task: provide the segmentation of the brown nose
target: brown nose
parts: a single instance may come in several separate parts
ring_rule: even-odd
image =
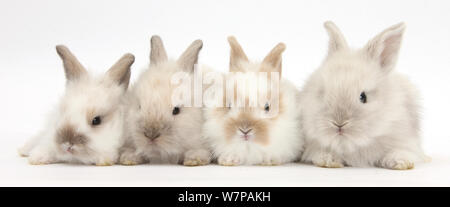
[[[144,133],[144,134],[148,139],[153,140],[157,139],[161,135],[158,129],[152,128],[148,128],[150,129],[146,129]]]
[[[239,128],[239,131],[243,133],[245,135],[246,135],[250,132],[253,130],[251,128],[247,128],[243,129],[244,128]]]
[[[345,126],[348,122],[340,123],[333,122],[333,126],[334,125],[340,129]]]

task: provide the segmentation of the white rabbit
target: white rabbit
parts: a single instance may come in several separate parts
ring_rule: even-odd
[[[416,89],[407,78],[393,71],[396,63],[405,27],[402,22],[387,29],[368,42],[366,46],[358,50],[350,49],[338,28],[331,22],[326,22],[324,25],[330,37],[328,55],[319,69],[314,72],[306,83],[301,93],[302,117],[302,123],[306,136],[305,151],[301,160],[323,167],[364,166],[377,166],[392,169],[404,170],[413,168],[415,162],[427,159],[421,148],[419,133],[420,129],[418,95]]]
[[[36,136],[29,140],[23,147],[19,149],[19,154],[23,156],[28,156],[29,163],[34,165],[64,162],[101,165],[101,166],[114,164],[118,158],[119,149],[122,144],[124,116],[123,98],[128,86],[131,72],[130,67],[134,61],[134,56],[130,54],[126,54],[110,68],[104,76],[95,78],[90,76],[85,69],[67,47],[60,45],[55,47],[64,64],[65,74],[67,80],[65,92],[57,107],[54,110],[44,130]]]
[[[172,103],[172,96],[175,90],[184,87],[172,83],[172,78],[178,74],[183,73],[192,79],[194,72],[194,66],[197,64],[198,56],[203,44],[201,40],[197,40],[192,43],[181,56],[178,60],[168,60],[162,41],[159,36],[152,36],[151,41],[150,67],[139,76],[137,81],[132,87],[129,92],[129,104],[127,116],[127,133],[125,146],[122,148],[120,163],[126,165],[130,165],[146,163],[160,163],[183,164],[188,166],[205,165],[210,163],[210,153],[204,141],[201,136],[201,131],[203,122],[202,107],[194,106],[188,107]]]
[[[281,78],[281,54],[286,49],[283,43],[278,44],[265,58],[262,62],[255,63],[250,62],[239,44],[234,37],[229,37],[228,40],[231,47],[230,62],[230,72],[240,72],[248,77],[245,84],[252,85],[251,80],[260,74],[259,72],[268,72],[269,76],[265,76],[266,80],[262,80],[269,84],[269,77],[275,78],[279,77],[279,91],[270,91],[271,97],[262,101],[257,105],[251,105],[248,97],[243,96],[246,92],[246,87],[236,87],[234,96],[235,100],[229,100],[223,99],[226,105],[214,108],[210,107],[205,109],[205,114],[204,135],[210,144],[215,158],[217,159],[218,164],[227,166],[242,165],[278,165],[299,159],[303,143],[301,136],[299,124],[299,111],[297,107],[298,91],[295,86],[288,81]],[[235,103],[238,97],[246,99],[244,106],[240,106]],[[261,87],[257,89],[264,95],[268,92],[267,87]],[[279,92],[279,96],[276,100],[272,95]],[[228,78],[237,74],[229,73]],[[271,73],[275,73],[279,76],[272,77]],[[269,116],[268,117],[268,113],[273,113]]]

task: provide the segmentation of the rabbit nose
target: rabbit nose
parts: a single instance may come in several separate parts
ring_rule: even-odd
[[[67,146],[66,151],[70,153],[73,153],[74,151],[73,144],[69,144],[71,145]]]
[[[333,121],[333,125],[334,125],[340,129],[349,123],[347,122],[340,123],[334,122]]]
[[[88,137],[87,137],[83,134],[77,132],[73,126],[69,125],[66,125],[64,126],[58,130],[57,134],[59,143],[68,143],[72,145],[80,144],[82,145],[87,143],[88,141]]]
[[[246,129],[239,128],[239,131],[243,133],[245,135],[246,135],[253,130],[251,129],[253,128],[244,128]]]
[[[154,140],[158,138],[159,136],[160,138],[161,133],[160,135],[159,130],[155,129],[149,129],[151,130],[146,130],[144,133],[145,136],[151,140]]]

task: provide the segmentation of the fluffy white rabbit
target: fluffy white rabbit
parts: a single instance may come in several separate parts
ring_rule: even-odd
[[[413,168],[415,162],[427,159],[421,148],[419,132],[420,132],[418,94],[415,88],[406,77],[394,71],[405,27],[403,23],[398,24],[388,28],[368,42],[365,47],[356,50],[349,47],[339,29],[331,21],[324,24],[330,38],[328,55],[319,69],[314,72],[304,86],[301,96],[303,130],[306,135],[305,151],[302,157],[303,161],[311,162],[317,166],[334,168],[346,166],[377,166],[392,169],[404,170]]]
[[[125,146],[122,148],[120,163],[126,165],[130,165],[146,163],[160,163],[183,164],[188,166],[205,165],[210,163],[210,153],[204,141],[201,136],[201,131],[203,122],[202,107],[194,106],[189,107],[172,103],[172,95],[182,87],[186,87],[189,91],[191,86],[182,86],[172,83],[173,78],[178,74],[183,73],[192,79],[194,74],[194,68],[198,61],[198,56],[203,44],[201,40],[194,41],[185,51],[178,60],[169,60],[166,53],[163,43],[159,36],[152,36],[151,41],[150,66],[139,77],[137,81],[132,87],[129,92],[129,100],[127,118],[127,133]]]
[[[235,87],[234,100],[228,100],[224,97],[224,107],[209,107],[205,109],[205,122],[203,131],[205,137],[211,146],[214,156],[217,160],[218,164],[227,166],[242,165],[278,165],[299,159],[303,143],[301,136],[299,124],[299,112],[297,103],[298,95],[298,91],[295,86],[285,79],[281,78],[281,60],[282,54],[285,49],[285,45],[281,42],[268,54],[262,62],[250,62],[238,42],[234,37],[229,37],[228,40],[231,47],[230,62],[230,72],[239,72],[248,77],[245,81],[246,86],[254,84],[251,81],[262,72],[267,72],[266,80],[263,79],[269,86],[271,78],[279,78],[279,91],[274,90],[270,91],[271,97],[267,97],[261,101],[256,105],[250,105],[249,96],[245,96],[247,89],[246,87]],[[235,104],[237,99],[242,97],[246,98],[245,105],[241,106]],[[261,94],[265,94],[269,91],[267,87],[259,87],[258,89]],[[279,93],[278,100],[271,96],[276,93]],[[229,73],[228,78],[234,75],[238,75],[235,73]],[[271,76],[275,72],[278,76]]]
[[[92,77],[85,69],[67,47],[60,45],[55,47],[64,64],[65,74],[67,80],[65,92],[57,107],[52,112],[45,129],[40,133],[31,139],[18,151],[21,156],[28,156],[29,163],[34,165],[64,162],[88,164],[93,164],[102,166],[114,164],[118,158],[119,149],[123,141],[124,110],[123,99],[129,83],[130,75],[130,68],[134,61],[134,55],[126,54],[119,60],[101,77]]]

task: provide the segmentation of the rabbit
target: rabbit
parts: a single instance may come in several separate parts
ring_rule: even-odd
[[[53,110],[44,130],[28,141],[24,146],[19,149],[19,154],[28,158],[29,163],[33,165],[60,163],[94,164],[100,166],[106,166],[114,164],[119,156],[119,149],[123,144],[123,133],[125,109],[123,103],[123,99],[128,86],[131,72],[130,68],[134,61],[134,55],[126,54],[122,57],[101,77],[92,77],[66,46],[58,45],[56,49],[64,64],[66,82],[66,86],[64,94],[56,108]]]
[[[257,105],[251,105],[247,96],[244,107],[235,104],[233,100],[224,100],[224,107],[205,107],[205,123],[203,129],[204,136],[208,141],[211,147],[213,154],[219,165],[229,166],[244,165],[279,165],[298,160],[302,150],[303,144],[300,131],[299,122],[299,111],[297,103],[299,92],[295,86],[290,82],[281,78],[281,55],[285,49],[285,44],[280,43],[274,47],[262,62],[250,62],[235,37],[231,36],[227,38],[231,48],[230,61],[230,73],[226,75],[229,78],[240,73],[251,78],[257,76],[258,72],[268,72],[273,79],[278,77],[279,83],[279,99],[276,99],[271,96],[271,100],[264,99]],[[246,87],[235,87],[235,98],[242,98],[246,91]],[[264,95],[268,91],[266,86],[258,88]],[[278,76],[272,77],[274,73]],[[251,82],[246,82],[246,84],[251,84]],[[275,94],[273,90],[270,94]],[[262,81],[268,81],[268,75],[267,79]]]
[[[139,77],[128,93],[129,100],[126,120],[127,124],[126,142],[121,151],[120,163],[123,165],[132,165],[148,163],[169,164],[182,164],[188,166],[193,166],[206,165],[210,163],[210,152],[204,140],[201,136],[201,131],[203,122],[202,107],[178,105],[172,102],[172,95],[178,87],[172,83],[172,78],[178,74],[185,74],[191,79],[194,74],[194,69],[197,64],[199,53],[202,48],[203,44],[201,40],[197,40],[192,43],[177,60],[172,60],[168,59],[163,43],[160,37],[155,35],[151,37],[150,66]]]
[[[328,21],[323,24],[329,36],[328,54],[321,66],[307,80],[301,92],[301,120],[305,137],[305,150],[302,156],[302,161],[312,163],[317,166],[331,168],[338,168],[346,166],[377,167],[400,170],[413,169],[414,163],[428,160],[421,147],[420,140],[420,106],[418,89],[404,76],[394,71],[406,24],[400,23],[388,28],[376,36],[360,49],[350,49],[340,31],[333,22]]]

